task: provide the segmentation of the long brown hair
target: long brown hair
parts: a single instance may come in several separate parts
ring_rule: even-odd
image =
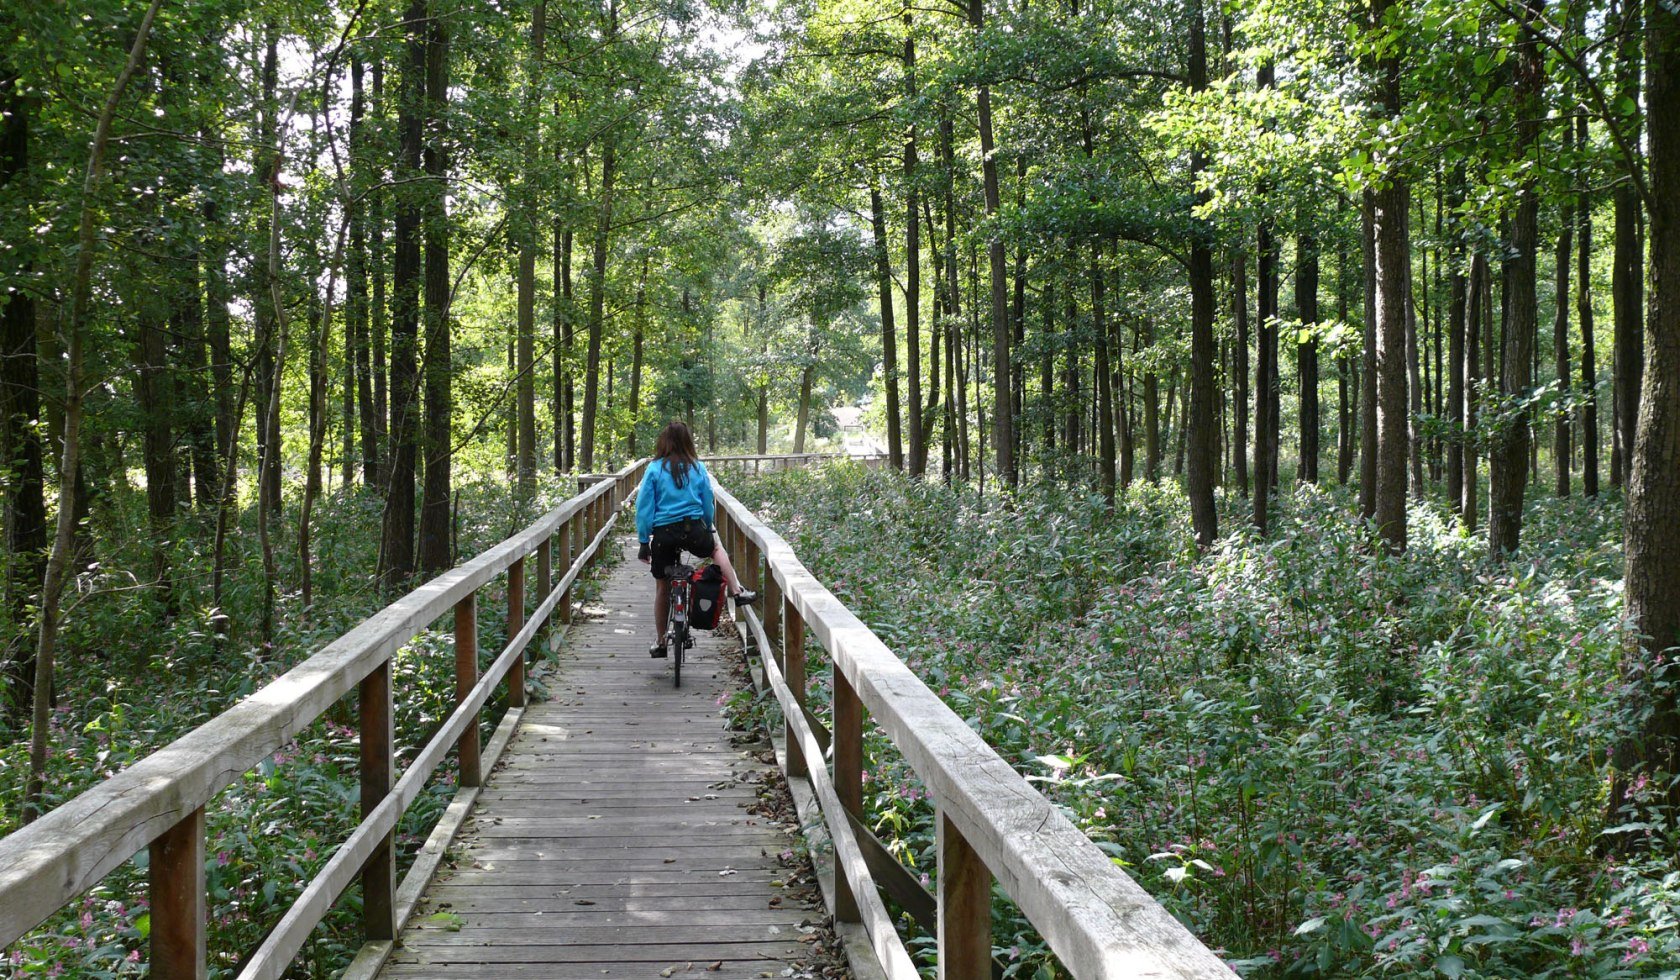
[[[673,420],[662,429],[657,438],[655,448],[655,458],[665,460],[675,486],[679,488],[684,486],[690,469],[698,463],[697,452],[691,430],[683,421]]]

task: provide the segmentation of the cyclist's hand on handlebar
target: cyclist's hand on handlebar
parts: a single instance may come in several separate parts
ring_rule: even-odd
[[[638,559],[645,564],[651,564],[651,547],[649,542],[641,542],[638,554]]]

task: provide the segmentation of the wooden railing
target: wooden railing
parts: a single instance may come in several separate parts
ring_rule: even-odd
[[[562,622],[570,617],[572,586],[611,534],[617,515],[636,490],[645,460],[603,477],[517,534],[397,600],[265,687],[204,725],[0,841],[0,948],[9,945],[145,848],[150,850],[150,976],[158,980],[206,976],[205,807],[217,792],[286,744],[353,688],[358,698],[362,819],[245,963],[240,980],[279,977],[336,900],[357,877],[362,881],[364,935],[376,953],[397,936],[447,845],[433,836],[400,886],[395,879],[394,832],[402,815],[452,748],[457,750],[462,792],[473,794],[510,735],[525,704],[525,651],[557,609]],[[391,655],[441,616],[454,610],[457,707],[398,779],[394,763]],[[481,677],[478,672],[477,593],[504,571],[507,577],[509,643]],[[480,713],[505,679],[509,709],[486,750],[480,749]],[[526,560],[536,554],[535,609],[527,614]],[[552,582],[556,562],[565,572]]]
[[[879,464],[886,458],[880,454],[856,455],[838,452],[774,455],[725,455],[703,457],[708,469],[713,472],[751,474],[755,475],[837,460],[847,459],[859,462],[866,466]]]
[[[744,633],[763,655],[759,663],[785,717],[786,773],[793,783],[809,780],[835,851],[833,915],[844,934],[860,931],[886,977],[913,980],[917,972],[880,897],[881,889],[937,937],[940,977],[974,980],[992,975],[991,885],[994,877],[1076,978],[1229,977],[1232,971],[1114,863],[907,668],[876,635],[805,569],[785,541],[719,486],[718,530],[748,586],[761,590],[763,616],[747,607]],[[929,895],[871,834],[862,814],[863,725],[866,710],[925,784],[937,809],[937,895]],[[810,630],[833,661],[832,711],[827,729],[807,705],[805,631]]]

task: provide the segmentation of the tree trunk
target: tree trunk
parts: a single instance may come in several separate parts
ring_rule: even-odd
[[[1144,376],[1145,479],[1152,483],[1158,483],[1160,478],[1161,436],[1159,377],[1154,366],[1156,359],[1152,358]],[[1150,347],[1154,345],[1153,320],[1146,313],[1143,320],[1143,342]]]
[[[575,464],[576,438],[574,420],[575,398],[573,346],[573,287],[571,265],[573,242],[573,233],[569,225],[564,225],[560,217],[553,220],[552,235],[555,250],[552,261],[555,295],[552,314],[553,362],[553,417],[555,468],[557,474],[571,472]],[[557,139],[555,152],[558,158],[565,154],[564,144]],[[568,192],[572,180],[568,170]]]
[[[1249,409],[1250,331],[1246,271],[1246,251],[1240,246],[1233,250],[1231,260],[1231,286],[1232,308],[1236,334],[1233,351],[1234,417],[1234,440],[1232,452],[1240,493],[1246,497],[1250,493],[1249,446]]]
[[[149,295],[134,298],[130,305],[137,311],[138,334],[134,352],[136,397],[142,420],[143,448],[149,532],[153,561],[153,577],[166,610],[172,615],[175,609],[170,578],[169,547],[176,504],[176,472],[172,416],[176,401],[171,391],[166,334],[166,315],[161,298]]]
[[[587,352],[580,457],[581,466],[585,472],[592,472],[594,467],[595,436],[604,310],[604,289],[608,252],[608,238],[611,226],[616,158],[616,141],[609,135],[603,148],[602,162],[601,196],[594,235],[589,297]]]
[[[1191,339],[1189,393],[1186,408],[1188,453],[1186,490],[1190,499],[1193,528],[1199,547],[1210,548],[1217,537],[1217,519],[1213,483],[1217,458],[1214,410],[1216,355],[1214,335],[1214,269],[1209,234],[1195,233],[1190,244],[1188,275],[1191,298]],[[1200,0],[1191,0],[1188,65],[1190,90],[1200,93],[1207,85],[1204,14]],[[1197,182],[1207,163],[1200,151],[1192,151],[1190,165],[1192,184]],[[1198,199],[1205,201],[1209,192],[1199,191]]]
[[[1651,295],[1645,330],[1645,362],[1637,433],[1628,462],[1628,499],[1625,531],[1627,616],[1636,642],[1627,655],[1626,675],[1642,683],[1642,695],[1653,708],[1633,745],[1624,748],[1624,754],[1638,753],[1630,768],[1671,776],[1680,766],[1680,711],[1673,688],[1662,683],[1664,660],[1671,662],[1673,648],[1680,643],[1680,496],[1680,378],[1680,122],[1671,108],[1680,104],[1680,14],[1662,3],[1651,3],[1646,39],[1649,105],[1660,109],[1651,113],[1649,128],[1650,246]],[[1669,781],[1665,800],[1670,811],[1680,805],[1680,789]],[[1612,788],[1612,800],[1623,800],[1619,785]]]
[[[1100,241],[1091,244],[1090,267],[1090,284],[1092,308],[1092,324],[1095,352],[1095,378],[1097,390],[1097,420],[1099,455],[1099,482],[1106,501],[1112,506],[1115,500],[1116,488],[1116,463],[1114,433],[1114,401],[1110,365],[1108,333],[1105,304],[1105,281],[1101,269],[1102,247]]]
[[[1278,331],[1279,247],[1271,218],[1265,215],[1260,220],[1257,242],[1257,282],[1258,346],[1254,397],[1255,403],[1254,489],[1252,518],[1262,537],[1268,533],[1269,495],[1277,485],[1276,463],[1279,422],[1277,417],[1279,380],[1278,373]],[[1273,68],[1268,64],[1260,68],[1259,87],[1265,89],[1272,86]]]
[[[1363,293],[1362,352],[1359,411],[1360,419],[1360,474],[1359,513],[1364,520],[1374,520],[1376,513],[1378,426],[1377,398],[1376,259],[1375,192],[1367,191],[1362,195],[1361,216],[1362,276]]]
[[[1450,263],[1448,329],[1449,335],[1447,372],[1446,419],[1449,429],[1446,450],[1446,497],[1454,507],[1463,500],[1467,423],[1465,407],[1466,386],[1466,338],[1474,329],[1467,329],[1467,302],[1465,274],[1462,268],[1465,253],[1463,232],[1456,225],[1457,215],[1463,202],[1462,171],[1455,168],[1448,193],[1448,209],[1456,217],[1448,252]]]
[[[1011,330],[1008,313],[1006,258],[1002,232],[994,225],[989,235],[988,250],[990,278],[995,442],[996,464],[999,476],[1006,488],[1015,488],[1018,482],[1014,453],[1013,419],[1009,381],[1012,375],[1010,346]],[[983,83],[978,86],[977,103],[985,211],[988,220],[995,222],[1000,206],[1000,190],[993,131],[990,87]],[[984,0],[969,0],[969,23],[977,33],[982,28],[984,17]]]
[[[632,364],[629,403],[629,431],[627,443],[627,456],[632,459],[637,458],[637,432],[639,421],[645,331],[647,314],[646,285],[649,266],[649,255],[644,252],[642,266],[635,297]]]
[[[421,274],[421,201],[413,192],[397,196],[392,297],[390,421],[390,469],[384,517],[381,570],[388,589],[398,592],[415,571],[415,487],[417,463],[418,338]],[[400,153],[397,170],[398,179],[413,180],[421,173],[422,119],[427,63],[426,24],[428,16],[426,0],[411,0],[404,20],[405,60],[398,113]]]
[[[1595,498],[1599,489],[1599,445],[1596,360],[1591,282],[1592,232],[1592,210],[1588,193],[1588,170],[1583,166],[1578,177],[1578,199],[1581,203],[1576,212],[1579,224],[1579,240],[1577,250],[1576,301],[1581,337],[1581,429],[1583,494]],[[1587,117],[1583,114],[1576,119],[1575,134],[1577,152],[1584,154],[1587,143]]]
[[[1424,410],[1423,397],[1426,387],[1420,375],[1421,347],[1417,306],[1415,299],[1415,284],[1408,267],[1405,314],[1409,400],[1408,431],[1411,494],[1413,498],[1422,501],[1425,491],[1423,464],[1424,445],[1419,433],[1419,423]]]
[[[6,573],[4,599],[18,624],[27,622],[28,608],[41,586],[47,545],[43,446],[40,433],[42,422],[36,303],[30,290],[15,287],[0,306],[0,456],[0,465],[12,474],[5,491]],[[29,172],[30,131],[33,100],[18,91],[19,76],[0,66],[0,191]],[[1,682],[7,687],[0,701],[0,714],[20,713],[33,697],[33,656],[26,655],[10,660]],[[18,266],[5,269],[5,277],[20,282],[30,278],[35,261],[32,251],[16,248],[7,254]]]
[[[1559,208],[1560,228],[1557,241],[1555,304],[1553,331],[1554,361],[1560,397],[1567,395],[1573,383],[1573,371],[1569,348],[1568,331],[1569,310],[1571,305],[1570,284],[1572,234],[1575,221],[1573,203],[1567,200]],[[1566,408],[1555,411],[1553,448],[1555,469],[1554,491],[1558,497],[1567,497],[1571,494],[1572,428],[1573,420]]]
[[[92,288],[92,270],[97,216],[96,199],[105,178],[104,158],[117,105],[143,59],[150,31],[162,0],[152,0],[140,23],[125,66],[116,79],[99,116],[91,146],[82,192],[75,263],[70,282],[69,316],[66,322],[65,393],[59,474],[79,474],[80,428],[82,419],[84,347]],[[80,479],[60,478],[55,538],[44,568],[35,656],[29,772],[22,809],[25,824],[40,816],[45,777],[61,594],[66,580],[79,512],[78,494]]]
[[[450,525],[453,399],[450,315],[449,230],[446,207],[448,167],[446,114],[450,69],[449,19],[435,14],[428,21],[426,48],[426,132],[430,138],[424,149],[424,169],[430,180],[424,221],[426,350],[425,355],[425,461],[419,532],[419,561],[423,575],[429,578],[446,570],[453,564]],[[534,431],[530,442],[532,475],[534,479]]]
[[[1357,411],[1355,381],[1351,359],[1345,349],[1338,351],[1335,357],[1338,385],[1337,448],[1337,479],[1339,485],[1346,486],[1350,481],[1354,455],[1353,420]],[[1337,244],[1337,320],[1344,324],[1349,323],[1350,305],[1348,293],[1347,254],[1345,246]]]
[[[919,478],[925,474],[927,451],[922,404],[920,316],[920,229],[918,209],[918,152],[914,120],[907,125],[903,149],[903,167],[906,201],[905,250],[906,272],[904,291],[906,317],[908,426],[908,472]],[[902,17],[905,31],[903,52],[907,103],[917,104],[916,52],[911,8],[906,4]]]
[[[379,487],[381,446],[379,411],[375,403],[372,374],[371,335],[377,328],[374,311],[369,310],[369,262],[367,209],[358,201],[352,205],[347,283],[347,341],[354,347],[356,398],[363,483],[370,487]],[[350,126],[351,163],[353,175],[372,163],[367,150],[364,129],[363,65],[360,58],[353,56],[351,61],[352,95]]]
[[[871,221],[880,307],[881,343],[886,406],[889,459],[893,469],[903,471],[904,463],[898,382],[897,339],[895,324],[891,269],[882,198],[878,187],[870,186]]]
[[[1511,226],[1511,240],[1503,268],[1506,300],[1500,390],[1507,405],[1529,396],[1533,383],[1534,348],[1537,329],[1536,265],[1538,237],[1538,200],[1532,177],[1521,187]],[[1523,411],[1500,421],[1490,458],[1489,552],[1494,559],[1510,555],[1517,549],[1523,523],[1523,505],[1529,467],[1529,412]],[[1516,154],[1523,157],[1538,139],[1545,70],[1538,41],[1525,33],[1518,41],[1514,88],[1518,117]],[[1530,21],[1539,17],[1545,0],[1528,0],[1520,10]]]
[[[794,446],[794,454],[803,454],[805,450],[814,367],[808,363],[802,369],[801,374]]]
[[[382,187],[376,186],[371,195],[369,230],[371,259],[372,299],[369,319],[373,408],[375,485],[383,495],[388,485],[388,451],[390,444],[390,408],[386,335],[390,321],[390,308],[387,302],[387,258],[385,246],[385,195]],[[375,57],[371,64],[374,101],[383,117],[384,68],[382,59]],[[375,163],[374,178],[382,178],[384,169],[376,163],[377,157],[370,155],[370,163]]]
[[[539,111],[537,97],[539,76],[544,72],[546,13],[546,0],[538,0],[533,10],[525,98],[525,115],[531,130],[525,141],[526,171],[523,177],[524,214],[518,219],[519,240],[517,299],[518,417],[518,490],[522,499],[531,499],[536,490],[537,448],[535,397],[535,266],[541,202],[538,186]]]
[[[1299,384],[1300,459],[1298,481],[1317,484],[1318,478],[1320,423],[1319,398],[1319,352],[1317,340],[1319,268],[1318,244],[1312,232],[1304,228],[1297,238],[1296,304],[1299,317],[1308,336],[1297,344],[1297,361]]]
[[[1641,200],[1630,180],[1619,181],[1613,192],[1614,216],[1614,246],[1612,271],[1612,294],[1614,309],[1614,441],[1610,480],[1612,486],[1622,486],[1632,450],[1640,411],[1643,367],[1644,247],[1641,238]],[[1641,54],[1639,47],[1642,4],[1636,0],[1623,0],[1626,11],[1617,58],[1618,103],[1638,103],[1640,86]],[[1627,138],[1630,145],[1639,146],[1639,116],[1634,114]],[[1650,99],[1647,105],[1663,105]]]

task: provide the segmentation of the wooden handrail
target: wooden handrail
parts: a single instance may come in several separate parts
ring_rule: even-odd
[[[486,673],[463,691],[456,709],[395,784],[378,770],[382,752],[388,766],[390,743],[363,745],[363,820],[248,962],[242,977],[276,977],[341,892],[365,867],[389,875],[390,833],[427,778],[466,730],[476,731],[477,716],[501,680],[523,662],[524,651],[608,537],[617,512],[634,495],[645,459],[631,464],[550,511],[522,531],[403,596],[226,712],[0,841],[0,947],[8,946],[145,847],[151,846],[153,976],[203,976],[204,969],[203,808],[218,791],[289,741],[349,690],[360,688],[364,701],[360,720],[389,726],[389,657],[429,624],[474,597],[481,586],[523,562],[533,552],[545,553],[551,539],[560,533],[567,570],[558,583],[538,582],[542,602]],[[363,915],[369,938],[387,939],[399,928],[387,900],[378,915]]]
[[[807,771],[835,846],[837,890],[847,913],[857,915],[887,976],[907,976],[902,944],[886,917],[841,800],[852,797],[861,746],[841,745],[841,740],[861,740],[861,711],[867,711],[925,784],[937,808],[939,874],[937,920],[941,977],[978,977],[990,972],[990,881],[995,878],[1074,976],[1084,978],[1159,977],[1199,978],[1230,977],[1230,969],[1125,873],[922,682],[888,647],[805,568],[788,545],[713,479],[721,529],[736,546],[735,564],[755,577],[762,559],[766,617],[747,608],[745,619],[786,720],[789,778]],[[835,670],[834,773],[830,775],[803,711],[803,630],[809,628],[831,657]],[[777,643],[774,617],[780,613],[786,635]]]

